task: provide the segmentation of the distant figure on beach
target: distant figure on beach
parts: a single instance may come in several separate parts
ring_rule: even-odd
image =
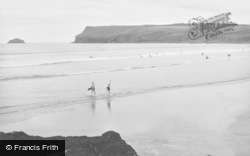
[[[151,55],[148,56],[151,58]]]
[[[228,59],[231,55],[232,54],[228,54]]]
[[[206,56],[206,60],[210,57]]]
[[[95,85],[93,81],[92,84],[90,88],[87,89],[90,90],[91,90],[91,95],[93,95],[93,92],[96,96],[95,87]]]
[[[203,55],[204,55],[203,51],[202,54]]]
[[[110,95],[111,85],[110,87],[111,83],[111,79],[110,81],[107,87],[106,86],[107,91],[107,95]]]

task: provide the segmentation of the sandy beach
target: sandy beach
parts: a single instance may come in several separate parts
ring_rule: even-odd
[[[250,84],[249,45],[187,45],[163,44],[101,45],[78,45],[54,44],[26,44],[22,49],[31,50],[25,54],[20,53],[11,46],[6,46],[2,54],[4,60],[0,65],[0,78],[1,87],[0,98],[1,102],[0,111],[0,132],[22,131],[30,135],[37,135],[45,137],[58,135],[67,136],[97,136],[110,130],[118,132],[124,140],[133,147],[138,154],[144,156],[185,156],[189,155],[196,156],[248,156],[250,152],[248,148],[250,144],[249,130],[250,92]],[[87,90],[94,80],[97,94],[93,96]],[[111,81],[111,97],[107,96],[105,88],[110,79]],[[47,54],[52,48],[55,53]],[[96,58],[90,58],[90,51]],[[17,61],[13,58],[22,58]]]
[[[210,86],[193,87],[180,89],[180,88],[136,95],[127,97],[111,99],[110,103],[104,100],[96,101],[85,106],[79,104],[60,108],[53,108],[49,111],[45,109],[49,114],[40,113],[36,116],[16,122],[1,124],[1,131],[24,131],[29,134],[46,136],[61,135],[65,136],[74,135],[94,135],[112,129],[120,132],[125,140],[134,147],[138,154],[143,155],[182,155],[205,156],[209,155],[230,156],[245,156],[249,155],[249,148],[250,143],[249,130],[249,115],[248,113],[250,108],[249,101],[250,82],[246,80],[244,81],[238,81],[231,83],[223,83]],[[5,116],[5,120],[11,121],[21,116]],[[92,114],[86,118],[86,114]]]

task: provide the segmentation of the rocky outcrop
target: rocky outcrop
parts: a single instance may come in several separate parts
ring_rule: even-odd
[[[24,40],[23,40],[16,38],[14,39],[9,41],[8,43],[25,43]]]
[[[90,26],[87,26],[84,31],[75,37],[75,43],[250,43],[250,25],[240,25],[236,26],[234,31],[228,34],[220,35],[217,37],[210,40],[206,40],[204,36],[200,38],[195,40],[188,39],[188,32],[191,28],[186,24],[173,24],[171,25],[153,25],[131,26],[98,26],[94,27]]]
[[[137,154],[135,150],[123,140],[122,139],[119,134],[113,131],[109,131],[101,135],[96,137],[78,136],[74,136],[64,137],[60,136],[48,137],[32,136],[28,135],[23,132],[18,132],[6,133],[0,132],[0,140],[65,140],[66,145],[65,146],[67,153],[66,151],[66,156],[137,156]]]

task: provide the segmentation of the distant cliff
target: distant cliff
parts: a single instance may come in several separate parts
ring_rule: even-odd
[[[6,133],[0,132],[0,140],[65,140],[66,156],[137,156],[137,154],[135,150],[123,140],[122,139],[119,134],[113,131],[109,131],[99,136],[94,137],[80,136],[74,136],[66,137],[58,136],[43,138],[45,137],[36,136],[32,136],[28,135],[23,132],[18,132]]]
[[[25,43],[24,40],[23,40],[16,38],[14,39],[9,41],[8,43]]]
[[[191,28],[186,24],[173,24],[171,25],[153,25],[131,26],[97,26],[95,27],[87,26],[83,32],[79,34],[75,37],[75,43],[250,43],[250,25],[241,25],[235,26],[233,32],[227,34],[219,35],[213,39],[207,40],[203,37],[195,40],[188,39],[188,32]]]

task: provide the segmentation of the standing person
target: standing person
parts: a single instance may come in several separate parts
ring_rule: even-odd
[[[111,79],[107,87],[106,86],[107,91],[107,94],[110,95],[111,85],[110,87],[111,83]]]
[[[91,95],[93,95],[93,92],[96,96],[95,89],[95,85],[93,81],[91,87],[87,90],[91,90]]]

